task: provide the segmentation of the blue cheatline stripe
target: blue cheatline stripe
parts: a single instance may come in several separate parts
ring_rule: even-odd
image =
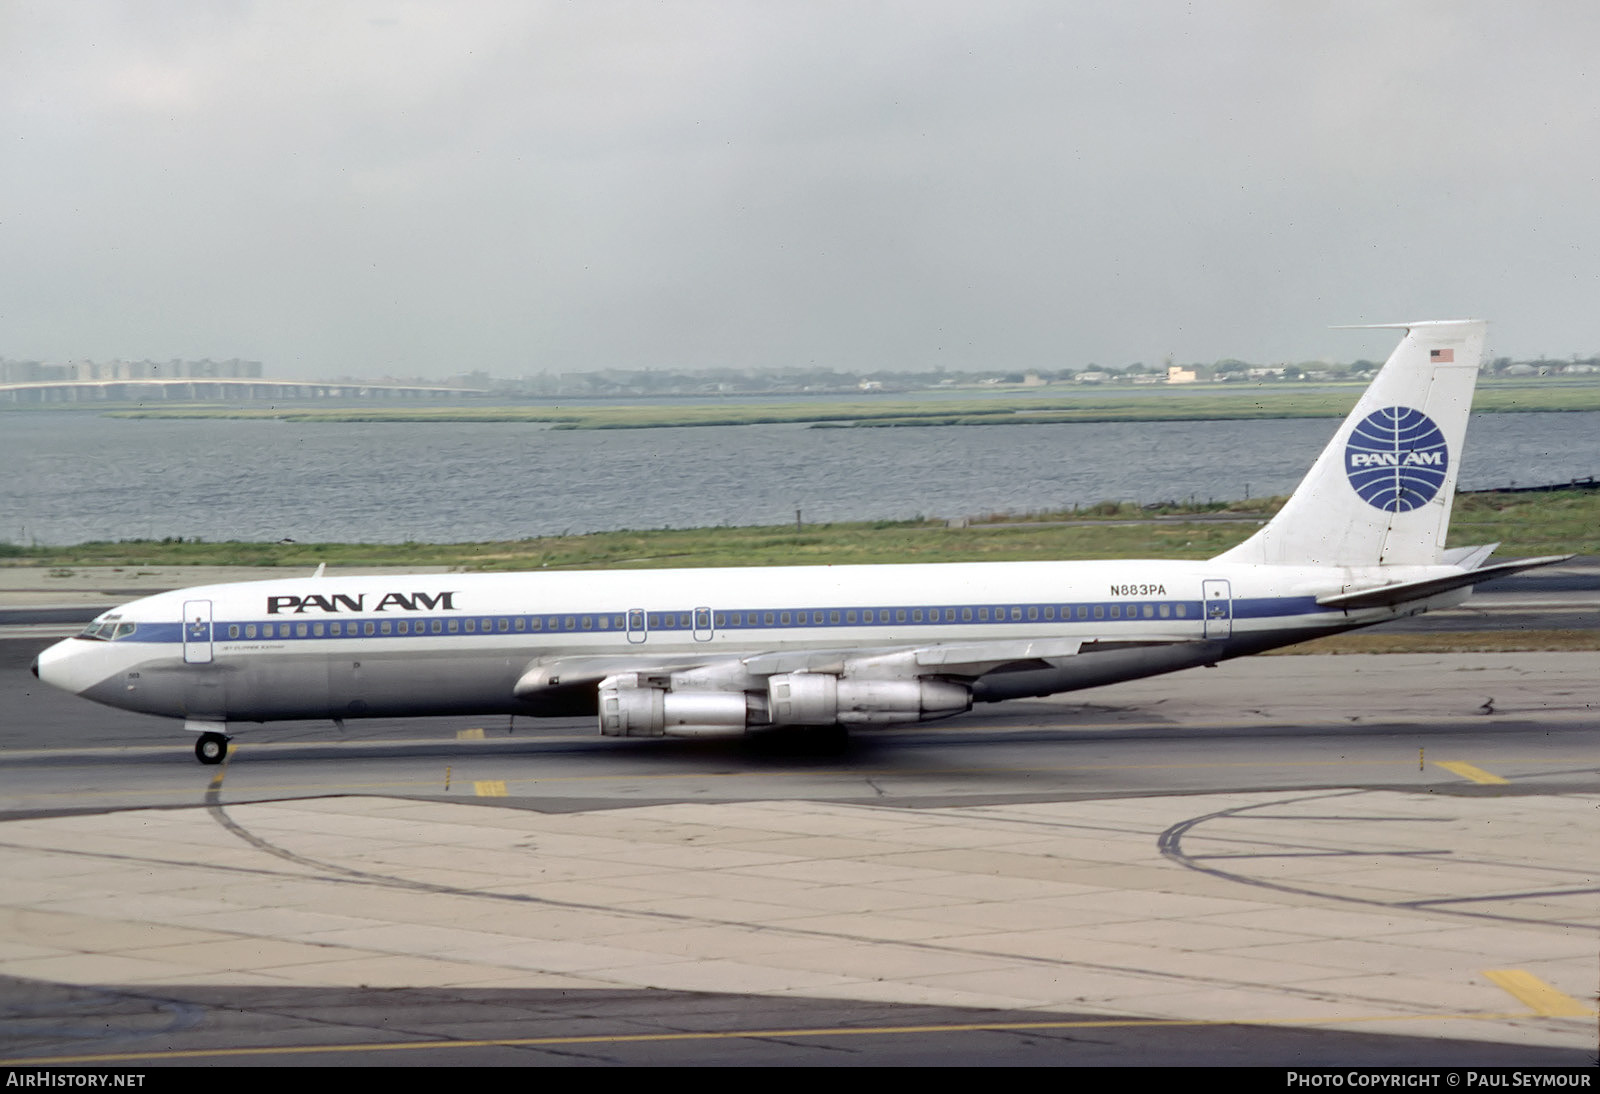
[[[868,629],[888,626],[933,628],[1065,624],[1112,624],[1136,622],[1202,623],[1203,605],[1199,600],[957,604],[713,610],[708,628],[703,612],[696,628],[696,611],[647,611],[647,632],[659,635],[700,632],[757,634],[770,631]],[[462,613],[340,619],[283,617],[214,623],[212,642],[293,641],[401,638],[529,637],[547,634],[627,634],[627,612],[538,614],[474,614]],[[1268,619],[1339,611],[1319,606],[1311,596],[1232,599],[1228,602],[1234,619]],[[118,641],[181,643],[185,626],[178,623],[138,623],[135,632]]]
[[[1236,599],[1232,601],[1234,618],[1270,618],[1336,611],[1318,605],[1314,596],[1257,598]]]

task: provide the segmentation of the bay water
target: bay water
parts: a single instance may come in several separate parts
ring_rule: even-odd
[[[527,423],[299,423],[265,420],[110,419],[87,411],[0,412],[0,539],[15,543],[67,544],[95,540],[174,537],[254,541],[465,542],[604,530],[793,523],[798,509],[806,523],[938,516],[944,518],[1063,509],[1109,499],[1139,502],[1257,497],[1290,492],[1337,427],[1335,419],[999,425],[945,427],[816,429],[793,425],[562,431]],[[1474,415],[1460,475],[1462,488],[1562,482],[1600,473],[1600,412]]]

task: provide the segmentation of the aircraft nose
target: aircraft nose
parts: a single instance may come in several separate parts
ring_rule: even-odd
[[[95,675],[91,670],[98,667],[83,664],[83,658],[73,656],[79,652],[74,646],[82,644],[70,639],[55,644],[40,652],[33,661],[31,670],[36,677],[48,685],[77,694],[94,681],[87,677]]]
[[[39,659],[37,655],[33,660],[30,669],[32,675],[38,678],[39,674]]]

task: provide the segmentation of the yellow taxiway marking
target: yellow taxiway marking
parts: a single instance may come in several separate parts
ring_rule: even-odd
[[[1539,1015],[1546,1017],[1587,1017],[1595,1015],[1596,1011],[1579,1000],[1560,991],[1528,972],[1518,969],[1484,970],[1483,975]]]
[[[1315,1028],[1320,1026],[1413,1021],[1526,1019],[1528,1013],[1478,1012],[1466,1013],[1343,1016],[1314,1019],[1272,1017],[1249,1019],[1107,1019],[882,1026],[761,1029],[639,1034],[602,1034],[471,1040],[451,1040],[214,1048],[26,1058],[0,1059],[0,1066],[12,1067],[75,1064],[100,1064],[130,1061],[368,1052],[489,1047],[524,1047],[792,1038],[910,1035],[995,1031],[1030,1031],[1128,1028],[1198,1028],[1216,1026],[1260,1025]]]
[[[1508,785],[1510,780],[1463,762],[1445,762],[1435,761],[1436,765],[1461,777],[1479,784],[1490,785]]]
[[[459,740],[481,740],[485,738],[484,730],[481,728],[471,728],[457,731],[455,737]]]
[[[474,793],[480,797],[507,797],[506,783],[502,780],[481,780],[474,782]]]
[[[527,781],[543,784],[570,784],[610,780],[647,781],[808,778],[833,775],[857,780],[861,778],[1024,774],[1043,775],[1084,773],[1088,772],[1255,769],[1378,768],[1393,766],[1394,760],[1343,760],[1309,761],[1264,761],[1058,765],[1030,767],[958,768],[855,768],[845,765],[831,769],[665,772],[632,771],[577,775],[538,774]],[[352,781],[331,778],[322,782],[251,784],[248,788],[251,794],[282,793],[374,791],[437,787],[436,778]],[[76,789],[15,793],[10,796],[13,801],[42,801],[105,796],[104,789]],[[134,787],[116,792],[129,797],[183,794],[193,789],[191,784],[150,787]],[[1504,763],[1575,764],[1587,766],[1596,763],[1595,757],[1506,757]],[[1477,771],[1495,784],[1508,781],[1464,764],[1438,763],[1449,770],[1464,768]],[[251,749],[259,758],[270,745]],[[229,763],[240,749],[231,745]],[[0,756],[0,764],[10,756]]]

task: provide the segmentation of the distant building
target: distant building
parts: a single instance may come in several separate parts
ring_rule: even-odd
[[[1172,384],[1194,383],[1197,379],[1196,371],[1176,366],[1168,366],[1166,382]]]

